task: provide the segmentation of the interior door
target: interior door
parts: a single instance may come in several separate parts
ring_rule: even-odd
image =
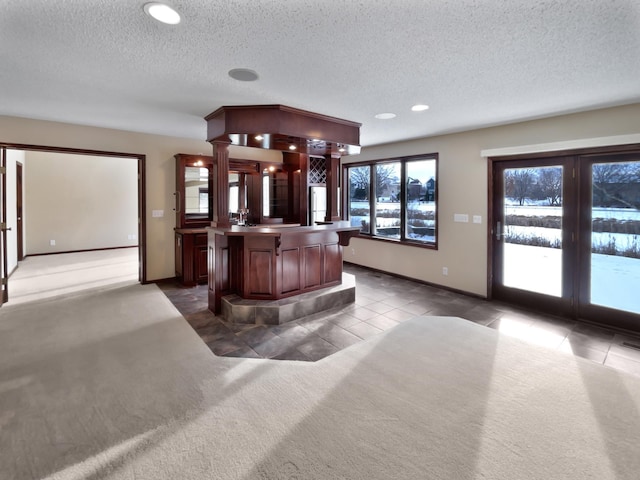
[[[17,260],[21,262],[24,258],[24,251],[23,247],[24,243],[23,216],[23,165],[16,161],[16,222],[17,234]]]
[[[563,315],[571,315],[574,303],[575,237],[575,199],[573,158],[553,158],[495,162],[493,170],[493,213],[492,240],[493,262],[492,297]]]
[[[8,301],[8,273],[7,250],[7,222],[6,199],[6,178],[7,156],[5,147],[0,147],[0,289],[0,305]]]

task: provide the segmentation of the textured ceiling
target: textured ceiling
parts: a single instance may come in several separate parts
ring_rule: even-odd
[[[162,25],[143,13],[144,0],[0,0],[0,114],[200,139],[207,137],[203,117],[223,105],[282,104],[362,123],[361,142],[363,146],[640,101],[640,0],[170,0],[183,17],[179,26]],[[226,73],[235,67],[257,70],[260,80],[250,83],[233,80]],[[432,108],[419,114],[409,111],[414,103],[426,103]],[[374,114],[393,111],[398,117],[385,121],[375,119]]]

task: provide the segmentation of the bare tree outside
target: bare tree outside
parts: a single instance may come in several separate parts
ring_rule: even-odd
[[[539,169],[538,174],[538,182],[537,182],[540,198],[548,200],[550,206],[560,206],[562,203],[562,167],[548,167]]]
[[[369,198],[369,188],[371,179],[370,168],[369,166],[364,166],[360,167],[349,168],[349,180],[351,188],[351,196],[354,198],[365,200]]]
[[[624,162],[620,163],[603,163],[594,165],[592,174],[593,180],[593,202],[594,206],[608,207],[631,208],[640,210],[640,164],[637,162]]]
[[[525,200],[531,196],[534,183],[534,171],[531,169],[511,169],[506,171],[505,172],[505,195],[517,201],[520,206],[524,205]]]
[[[385,190],[388,190],[392,182],[398,182],[398,170],[400,164],[394,163],[392,164],[380,164],[376,165],[376,188],[375,192],[377,197],[381,195]]]

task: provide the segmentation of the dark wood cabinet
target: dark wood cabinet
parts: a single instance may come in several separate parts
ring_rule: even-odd
[[[184,286],[193,286],[207,283],[207,233],[206,228],[211,224],[213,208],[212,203],[212,178],[213,156],[178,154],[174,156],[176,161],[176,179],[175,206],[176,218],[175,241],[175,271],[176,277]]]
[[[213,203],[212,199],[213,183],[213,157],[202,155],[176,154],[176,185],[175,198],[176,228],[203,228],[210,225],[213,217]]]
[[[207,284],[207,229],[176,229],[175,236],[175,263],[176,277],[184,286],[194,286],[198,284]]]

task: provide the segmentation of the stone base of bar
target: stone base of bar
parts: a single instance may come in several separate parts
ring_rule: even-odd
[[[235,294],[222,297],[222,310],[221,314],[227,321],[244,324],[258,324],[277,325],[285,323],[336,307],[350,304],[355,302],[355,275],[342,272],[342,284],[335,286],[278,300],[254,300],[244,299]]]

